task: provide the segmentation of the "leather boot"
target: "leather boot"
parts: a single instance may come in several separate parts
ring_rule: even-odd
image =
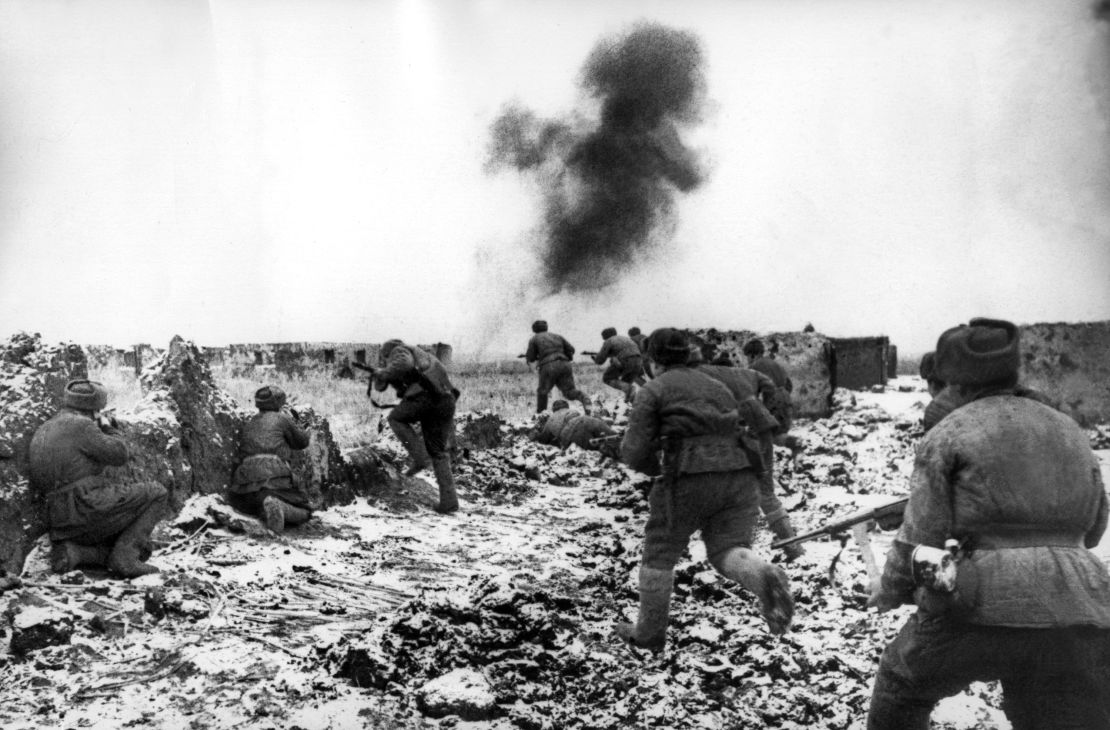
[[[263,509],[266,526],[272,531],[276,533],[282,532],[286,525],[297,525],[307,521],[311,515],[309,510],[292,505],[277,497],[269,496],[263,501]]]
[[[158,572],[158,568],[145,562],[141,558],[144,545],[150,541],[151,532],[161,517],[165,507],[165,498],[163,497],[151,502],[138,517],[117,537],[108,557],[107,565],[110,569],[126,578],[130,578]]]
[[[671,598],[673,583],[673,570],[663,570],[641,565],[639,577],[640,604],[637,624],[621,623],[616,628],[617,635],[631,645],[658,653],[665,648],[667,627],[669,618],[669,605]]]
[[[549,395],[547,394],[537,394],[537,406],[536,413],[542,413],[547,409],[548,405]]]
[[[757,557],[749,548],[733,548],[712,561],[717,570],[727,578],[741,584],[760,599],[762,614],[772,634],[782,634],[790,627],[794,609],[794,602],[789,587],[788,577],[783,569]]]
[[[404,473],[409,476],[413,476],[430,465],[430,459],[428,455],[421,436],[412,425],[389,419],[390,426],[412,459],[412,464]]]
[[[438,512],[443,513],[450,513],[458,510],[459,505],[449,457],[445,454],[432,459],[432,465],[439,491],[439,502],[434,509]]]
[[[75,569],[83,565],[93,567],[103,567],[107,565],[110,552],[110,548],[106,545],[98,546],[87,546],[68,541],[52,543],[50,559],[53,572],[64,573]]]
[[[769,523],[769,528],[775,537],[780,540],[796,537],[796,533],[790,521],[789,517],[785,515]],[[787,562],[791,562],[805,554],[804,547],[800,544],[793,544],[782,548],[784,554],[786,558]]]

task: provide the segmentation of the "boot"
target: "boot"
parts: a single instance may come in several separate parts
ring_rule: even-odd
[[[789,517],[784,515],[769,524],[769,528],[777,539],[781,540],[795,537],[796,533],[790,521]],[[805,550],[801,544],[793,544],[782,548],[787,562],[791,562],[805,554]]]
[[[282,532],[286,525],[297,525],[307,521],[311,515],[309,510],[293,505],[273,496],[267,496],[262,504],[266,526],[272,531],[276,533]]]
[[[662,570],[641,565],[639,576],[640,605],[637,624],[623,623],[617,625],[616,632],[621,639],[634,646],[657,653],[662,652],[665,646],[671,596],[673,583],[673,570]]]
[[[432,466],[439,489],[439,503],[435,506],[436,511],[444,514],[454,512],[458,510],[459,505],[449,457],[442,455],[432,459]]]
[[[107,566],[110,550],[109,546],[86,546],[69,541],[53,542],[52,545],[50,559],[52,571],[58,573],[64,573],[75,569],[82,565],[100,567]]]
[[[542,413],[547,409],[549,396],[548,394],[537,394],[537,406],[536,413]]]
[[[126,578],[131,578],[158,572],[158,568],[145,562],[141,558],[143,545],[149,542],[151,533],[161,516],[166,498],[160,498],[151,502],[138,517],[117,537],[108,557],[107,564],[110,569]]]
[[[412,459],[412,464],[404,473],[408,476],[413,476],[429,466],[430,460],[423,442],[423,439],[410,424],[389,420],[390,426]]]
[[[789,580],[783,569],[759,558],[748,548],[732,548],[713,561],[714,566],[722,575],[740,584],[759,598],[761,602],[761,612],[772,634],[783,634],[789,627],[793,616],[794,604],[789,588]]]

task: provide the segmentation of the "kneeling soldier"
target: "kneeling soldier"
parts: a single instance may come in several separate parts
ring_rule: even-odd
[[[306,522],[311,516],[312,505],[309,497],[295,482],[289,461],[292,451],[306,448],[311,443],[308,433],[298,426],[291,413],[283,410],[287,396],[280,387],[266,386],[255,392],[255,404],[259,410],[242,428],[240,443],[241,464],[236,469],[228,495],[228,502],[236,509],[245,513],[263,517],[268,528],[275,532],[282,532],[286,525],[296,525]]]
[[[65,388],[62,409],[38,429],[32,439],[29,452],[32,484],[45,495],[50,538],[52,542],[51,567],[56,572],[66,572],[81,565],[104,566],[127,578],[158,572],[157,568],[145,562],[151,552],[150,535],[166,506],[167,490],[159,483],[119,484],[101,476],[106,466],[121,466],[129,460],[127,446],[113,419],[98,415],[107,404],[107,391],[100,383],[83,379],[70,381]]]

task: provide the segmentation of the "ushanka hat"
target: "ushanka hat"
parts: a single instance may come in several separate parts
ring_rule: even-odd
[[[535,333],[540,333],[548,331],[548,323],[544,320],[537,320],[532,323],[532,331]]]
[[[107,390],[101,383],[85,379],[76,379],[68,382],[63,395],[63,405],[67,407],[85,411],[98,411],[103,410],[107,403]]]
[[[607,327],[602,331],[601,335],[602,339],[608,339],[617,335],[617,330],[613,327]]]
[[[935,352],[928,352],[923,355],[919,365],[919,374],[921,378],[927,381],[932,380],[936,378],[936,356]]]
[[[984,318],[974,318],[969,323],[945,331],[938,340],[935,352],[935,377],[945,382],[960,385],[985,385],[1016,376],[1020,367],[1019,333],[1016,325],[1008,321]]]
[[[659,328],[650,335],[650,348],[652,359],[659,364],[666,366],[686,363],[690,356],[688,337],[680,330],[672,328]]]
[[[279,411],[286,401],[286,394],[280,387],[274,386],[264,386],[256,391],[254,398],[256,407],[264,411]]]

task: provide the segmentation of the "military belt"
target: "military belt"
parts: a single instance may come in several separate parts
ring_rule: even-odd
[[[1020,531],[991,533],[978,535],[972,544],[977,549],[985,549],[989,550],[1034,547],[1084,547],[1084,539],[1082,535],[1046,530],[1026,530]]]

